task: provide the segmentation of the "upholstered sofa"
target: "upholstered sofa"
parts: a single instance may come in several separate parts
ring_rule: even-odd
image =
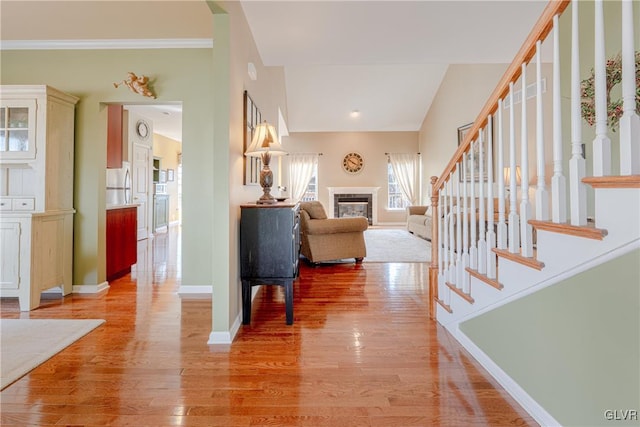
[[[432,219],[428,206],[421,206],[417,205],[407,207],[407,229],[409,232],[431,241],[432,227]]]
[[[301,254],[313,264],[333,260],[352,258],[359,264],[366,255],[366,247],[364,237],[364,232],[368,227],[368,221],[365,217],[328,218],[321,203],[317,201],[305,202],[300,203],[301,247]]]

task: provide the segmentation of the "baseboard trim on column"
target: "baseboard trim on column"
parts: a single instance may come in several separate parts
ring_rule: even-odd
[[[73,285],[72,289],[72,293],[77,294],[99,294],[108,291],[110,287],[108,281],[101,282],[103,283],[92,285]]]

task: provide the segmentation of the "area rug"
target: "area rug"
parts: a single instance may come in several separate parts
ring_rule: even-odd
[[[430,261],[431,255],[431,245],[429,241],[418,237],[410,233],[404,229],[383,229],[371,228],[366,230],[364,234],[367,252],[364,262],[426,262]]]
[[[0,389],[3,389],[30,371],[56,354],[106,321],[102,320],[34,319],[0,319]]]

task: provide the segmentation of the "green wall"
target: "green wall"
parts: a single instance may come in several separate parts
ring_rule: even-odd
[[[153,86],[157,95],[156,103],[183,102],[183,186],[183,285],[212,285],[213,235],[213,182],[228,182],[228,174],[216,174],[213,165],[214,142],[213,129],[213,101],[212,72],[214,59],[211,49],[151,49],[146,50],[49,50],[1,51],[1,84],[46,84],[81,98],[76,108],[75,172],[74,204],[76,211],[74,237],[74,285],[96,285],[105,281],[105,210],[106,118],[105,103],[146,103],[153,102],[122,87],[115,89],[112,83],[120,81],[131,71],[149,76],[154,82]]]
[[[640,418],[640,250],[636,250],[577,275],[569,279],[461,324],[460,329],[501,368],[562,425],[575,426],[640,425],[639,420],[606,420],[605,410],[636,410]]]

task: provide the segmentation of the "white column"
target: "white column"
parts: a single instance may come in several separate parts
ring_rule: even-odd
[[[532,228],[528,221],[532,219],[531,212],[531,206],[529,202],[529,186],[528,151],[528,127],[527,123],[526,80],[526,68],[527,64],[523,63],[521,67],[522,90],[521,127],[521,144],[520,148],[521,154],[521,191],[520,216],[520,223],[521,255],[525,257],[533,257],[532,232]]]
[[[508,234],[505,215],[505,193],[504,170],[504,149],[503,126],[503,100],[499,98],[498,105],[498,152],[497,156],[498,166],[497,181],[498,179],[498,212],[499,212],[497,232],[497,247],[500,249],[507,249],[507,232]]]
[[[611,142],[608,136],[607,121],[606,69],[605,42],[603,6],[602,0],[595,0],[595,46],[594,69],[595,79],[594,83],[595,95],[594,103],[595,105],[595,126],[596,136],[593,142],[593,172],[594,176],[607,176],[611,174]]]
[[[479,193],[479,205],[478,209],[480,218],[476,219],[475,211],[471,220],[475,222],[477,219],[479,228],[478,233],[479,237],[478,246],[478,272],[482,274],[486,274],[486,254],[487,250],[486,239],[485,202],[484,185],[485,187],[484,176],[485,159],[484,154],[484,129],[480,129],[478,142],[479,146],[479,175],[478,179]]]
[[[636,90],[635,71],[634,25],[633,18],[633,2],[629,0],[622,0],[622,83],[623,115],[620,120],[620,169],[621,175],[633,175],[640,174],[640,119],[636,110],[635,88]]]
[[[538,40],[536,44],[536,138],[536,153],[537,175],[537,184],[535,196],[536,204],[536,220],[549,221],[549,196],[545,182],[545,160],[544,137],[544,123],[543,110],[542,87],[541,52],[540,53],[542,41]]]
[[[575,226],[587,225],[586,212],[587,208],[586,203],[586,185],[581,181],[586,175],[586,162],[582,155],[581,92],[580,64],[579,51],[579,21],[578,17],[579,1],[575,1],[571,3],[572,11],[572,32],[571,49],[572,53],[571,68],[571,131],[572,157],[570,160],[570,208],[571,224]]]
[[[510,204],[508,220],[508,248],[510,253],[518,253],[520,249],[520,225],[517,207],[516,156],[515,129],[514,94],[514,83],[510,81],[509,88],[510,97],[509,106],[509,115],[510,119],[509,128],[509,161],[510,175],[509,192]]]
[[[462,279],[462,288],[464,293],[469,293],[470,283],[470,278],[466,269],[469,265],[469,246],[468,242],[469,238],[468,209],[468,197],[467,190],[468,186],[467,177],[467,156],[465,152],[463,156],[462,166],[463,168],[463,221],[462,225],[463,231],[462,237],[463,243],[462,261],[461,265]]]
[[[475,221],[471,221],[471,236],[470,259],[470,267],[475,270],[479,269],[478,268],[477,261],[478,256],[477,245],[477,226]],[[475,194],[476,186],[473,181],[471,184],[471,189],[470,202],[471,206],[470,211],[475,213],[476,209],[476,205]],[[470,152],[470,171],[475,171],[475,151],[473,147],[474,143],[472,141]]]
[[[563,173],[562,113],[561,101],[560,52],[560,39],[559,16],[555,15],[553,19],[554,36],[553,55],[553,157],[554,173],[551,180],[552,196],[552,220],[556,223],[565,223],[567,220],[566,203],[566,180]]]
[[[487,263],[486,276],[492,279],[496,279],[496,255],[493,251],[496,244],[496,234],[494,228],[494,213],[493,178],[494,171],[493,164],[493,116],[488,114],[487,135],[487,225],[486,239],[487,247],[486,257]]]

